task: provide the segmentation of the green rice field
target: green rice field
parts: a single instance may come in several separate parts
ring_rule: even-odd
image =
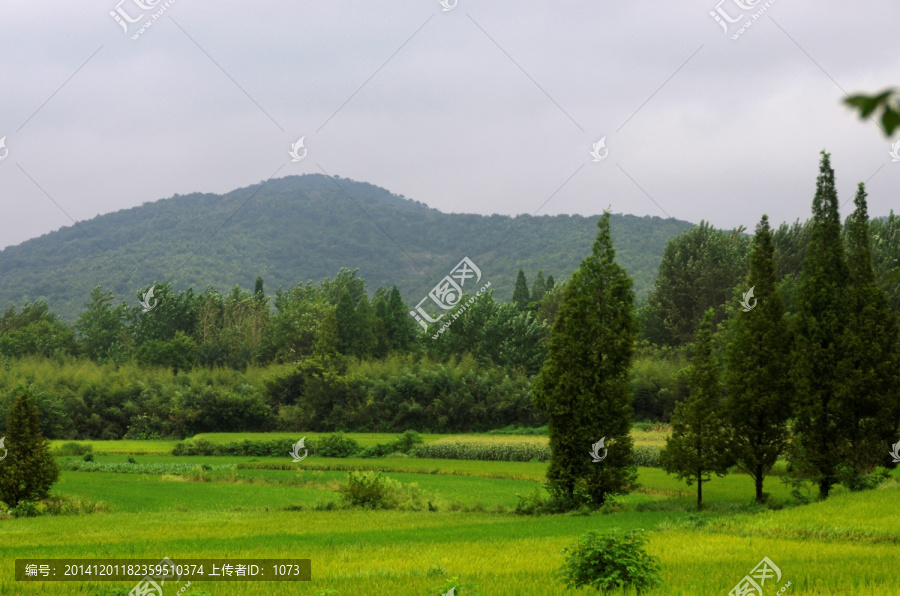
[[[783,576],[773,587],[768,580],[764,594],[817,594],[900,595],[900,472],[874,490],[852,493],[838,486],[827,501],[798,506],[777,476],[768,477],[764,489],[772,495],[771,509],[752,507],[753,481],[736,473],[704,484],[705,511],[695,512],[695,490],[654,468],[639,468],[640,490],[617,499],[615,505],[593,514],[528,516],[514,514],[517,497],[541,488],[547,463],[426,459],[401,457],[335,459],[311,456],[296,464],[289,457],[171,456],[173,441],[92,441],[95,458],[89,465],[74,455],[56,458],[64,470],[52,492],[100,505],[94,513],[0,520],[0,595],[67,594],[114,596],[128,594],[134,584],[119,582],[14,582],[15,558],[171,558],[307,558],[312,560],[312,582],[233,582],[195,581],[186,589],[167,581],[165,594],[206,595],[439,595],[456,586],[455,595],[542,595],[592,593],[565,589],[554,576],[564,559],[560,551],[589,530],[645,528],[649,533],[648,551],[660,559],[662,585],[648,594],[725,595],[765,556],[778,566]],[[376,470],[406,485],[414,484],[427,495],[434,511],[376,511],[340,508],[339,484],[347,479],[348,470]],[[424,435],[425,442],[541,443],[547,437],[482,435],[452,436]],[[289,437],[277,434],[214,434],[201,436],[215,442]],[[350,434],[363,446],[394,440],[396,435]],[[662,433],[635,431],[635,444],[662,444]]]

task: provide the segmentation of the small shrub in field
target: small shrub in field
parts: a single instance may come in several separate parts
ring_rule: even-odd
[[[94,461],[94,457],[93,453],[89,452],[85,453],[82,459],[85,462],[90,462]]]
[[[67,442],[53,450],[53,456],[80,456],[92,451],[92,444],[82,444],[75,442]]]
[[[517,495],[518,502],[514,510],[516,514],[525,515],[535,515],[545,512],[546,508],[546,504],[540,489],[536,488],[526,496]]]
[[[415,447],[423,443],[424,442],[420,434],[414,430],[407,430],[399,436],[398,440],[394,443],[395,451],[399,451],[403,453],[408,453]]]
[[[356,440],[344,436],[343,433],[336,433],[331,435],[327,435],[316,440],[312,451],[317,455],[323,457],[345,458],[354,456],[361,451],[360,445]]]
[[[622,534],[618,528],[606,533],[589,532],[581,537],[574,547],[563,549],[566,559],[564,566],[559,571],[560,578],[566,585],[576,588],[587,586],[604,591],[613,591],[623,587],[635,589],[639,592],[653,587],[660,583],[657,559],[644,551],[645,539],[642,535],[643,530],[634,530]]]
[[[9,510],[10,515],[17,518],[24,517],[35,517],[40,515],[37,505],[33,502],[24,500],[19,502],[16,506]]]
[[[350,472],[346,483],[339,485],[338,490],[345,504],[349,506],[362,507],[366,509],[403,509],[420,511],[425,509],[436,510],[435,506],[428,499],[428,495],[419,489],[417,483],[411,483],[405,487],[398,481],[384,476],[379,472],[366,471],[364,472]]]
[[[341,484],[338,490],[347,505],[362,507],[368,509],[393,509],[398,505],[401,497],[402,487],[400,482],[384,476],[380,473],[367,471],[368,472],[349,472],[347,484]]]
[[[45,507],[44,514],[49,515],[70,515],[87,514],[105,511],[107,508],[104,503],[91,501],[82,497],[63,495],[52,495],[45,500]]]
[[[129,456],[127,460],[128,463],[131,464],[135,464],[137,463],[136,459],[132,456]]]

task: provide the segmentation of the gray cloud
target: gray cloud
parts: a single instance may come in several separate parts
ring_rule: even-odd
[[[708,14],[716,2],[498,2],[460,1],[453,11],[441,12],[439,2],[188,2],[178,0],[137,40],[130,39],[108,15],[117,2],[6,4],[0,30],[1,136],[6,135],[10,155],[0,163],[0,248],[72,223],[22,171],[26,171],[76,221],[180,193],[229,191],[270,177],[321,171],[370,182],[448,212],[533,214],[577,169],[577,173],[539,213],[597,213],[608,206],[617,212],[709,220],[719,227],[752,226],[765,211],[775,223],[808,217],[820,149],[832,152],[842,202],[851,198],[856,182],[870,179],[870,213],[881,216],[897,205],[900,165],[890,163],[889,144],[873,123],[861,122],[841,104],[841,87],[851,93],[897,85],[896,25],[900,8],[889,0],[876,0],[863,6],[828,0],[816,4],[776,1],[737,41],[724,34]],[[302,163],[289,163],[289,145],[304,134],[309,155]],[[591,143],[606,135],[609,157],[601,163],[590,162]],[[100,51],[76,74],[72,74],[100,47]],[[122,5],[133,14],[132,0]]]

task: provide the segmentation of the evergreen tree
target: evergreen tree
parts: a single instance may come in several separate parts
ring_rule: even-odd
[[[50,451],[50,445],[40,431],[40,413],[34,402],[34,398],[30,391],[20,387],[7,414],[7,424],[4,448],[9,450],[7,456],[0,464],[0,499],[11,508],[16,506],[22,501],[34,501],[47,497],[49,489],[58,479],[59,469]]]
[[[606,211],[598,223],[599,231],[590,256],[585,259],[569,281],[549,338],[548,356],[536,379],[533,392],[535,405],[547,415],[552,455],[547,475],[547,487],[558,507],[571,508],[583,504],[602,505],[609,496],[628,492],[634,486],[637,476],[632,451],[629,373],[632,361],[636,326],[633,310],[634,297],[631,280],[616,262],[609,228],[610,214]],[[590,454],[592,444],[605,437],[608,456],[601,463],[593,463]]]
[[[809,243],[797,293],[797,308],[792,370],[796,398],[794,439],[797,443],[790,456],[791,468],[818,483],[820,499],[828,498],[831,487],[838,481],[837,470],[850,429],[844,423],[845,385],[840,366],[846,354],[842,339],[850,312],[848,300],[848,270],[842,241],[838,202],[829,154],[823,151],[813,206]]]
[[[695,346],[695,353],[687,374],[690,391],[689,397],[676,405],[672,418],[673,434],[666,439],[666,445],[660,455],[660,464],[667,473],[674,474],[680,480],[685,480],[689,486],[697,481],[697,508],[702,510],[702,486],[704,481],[710,481],[712,472],[721,477],[727,474],[730,463],[728,453],[728,433],[723,418],[722,390],[719,378],[719,366],[713,351],[713,343],[711,330],[714,313],[714,309],[708,309],[700,326]]]
[[[546,292],[550,291],[555,287],[555,283],[554,279],[552,275],[551,275],[547,277],[546,286]]]
[[[841,401],[847,405],[840,413],[846,418],[842,425],[848,428],[846,450],[842,463],[847,471],[849,488],[855,488],[857,478],[870,473],[888,457],[884,447],[896,439],[900,425],[900,361],[897,316],[890,308],[885,293],[877,286],[872,256],[865,186],[860,182],[855,200],[855,211],[848,219],[846,232],[849,279],[847,298],[850,314],[844,337],[845,355],[838,375],[844,382],[844,395]]]
[[[254,296],[260,299],[265,299],[264,288],[264,282],[262,277],[258,276],[255,283]]]
[[[518,306],[520,310],[524,310],[527,306],[530,300],[526,278],[524,272],[520,269],[518,274],[514,291],[512,297],[512,302]]]
[[[533,284],[532,287],[530,299],[533,302],[539,302],[543,297],[546,291],[546,286],[542,271],[539,271]]]
[[[375,353],[377,348],[376,323],[373,309],[365,293],[361,298],[356,307],[355,316],[357,324],[357,334],[352,338],[351,345],[351,353],[355,356],[361,359],[369,357]]]
[[[748,303],[754,307],[748,312],[734,309],[730,327],[731,336],[726,352],[725,384],[728,396],[726,409],[732,432],[732,452],[739,467],[754,479],[757,502],[764,503],[763,482],[766,475],[784,449],[788,436],[787,421],[791,414],[791,400],[792,392],[789,380],[790,344],[791,340],[780,295],[777,289],[776,264],[774,259],[775,247],[767,216],[764,215],[757,226],[751,249],[749,273],[743,287],[736,288],[736,293],[744,294],[753,288],[754,298],[748,298]]]
[[[398,288],[394,284],[389,295],[385,317],[385,326],[388,339],[391,350],[404,352],[408,350],[413,339],[415,331],[412,326],[414,322],[408,313],[409,309],[403,301]]]

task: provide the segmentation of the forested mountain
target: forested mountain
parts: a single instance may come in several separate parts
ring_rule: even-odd
[[[510,300],[518,271],[524,270],[531,284],[539,270],[561,281],[571,275],[595,237],[598,216],[519,216],[446,214],[371,184],[313,174],[276,179],[223,194],[180,195],[94,218],[0,251],[0,310],[28,301],[43,300],[66,321],[74,321],[89,300],[92,287],[98,286],[133,305],[139,292],[155,282],[170,281],[174,289],[217,287],[226,291],[236,284],[251,289],[258,275],[264,278],[267,293],[302,282],[334,276],[341,267],[358,268],[371,293],[377,286],[396,284],[407,302],[415,304],[465,256],[481,269],[484,281],[490,281],[499,300]],[[690,223],[673,219],[612,215],[611,228],[619,261],[635,281],[635,292],[640,300],[650,291],[667,240],[690,227]]]

